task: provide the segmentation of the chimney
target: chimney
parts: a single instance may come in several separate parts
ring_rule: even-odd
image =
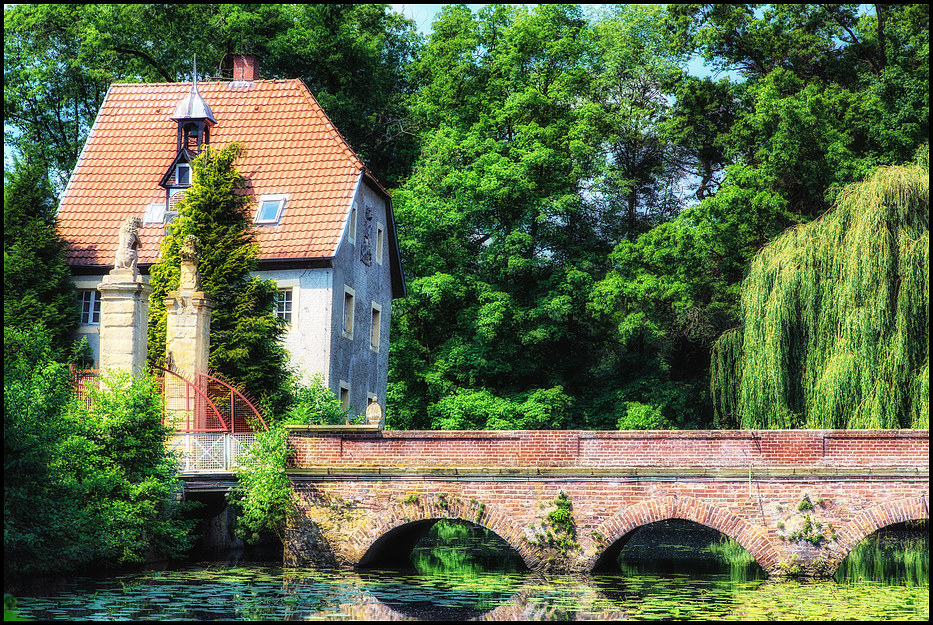
[[[238,82],[252,82],[258,79],[258,58],[250,54],[238,54],[233,56],[233,81]]]

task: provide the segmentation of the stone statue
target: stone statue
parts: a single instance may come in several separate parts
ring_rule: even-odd
[[[118,244],[115,255],[114,265],[114,269],[129,269],[135,274],[137,273],[138,251],[141,247],[141,241],[138,232],[139,228],[142,224],[141,218],[137,216],[128,216],[122,225],[119,232]]]
[[[194,235],[189,234],[185,238],[179,253],[181,265],[179,291],[201,291],[200,277],[197,265],[200,253],[200,243],[198,238]]]

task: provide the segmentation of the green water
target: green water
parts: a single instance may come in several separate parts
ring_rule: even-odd
[[[539,576],[524,570],[505,544],[481,528],[446,524],[437,526],[413,551],[410,565],[400,570],[334,571],[296,570],[263,563],[225,565],[202,563],[169,570],[154,570],[76,580],[34,596],[18,596],[19,614],[35,620],[271,620],[294,619],[345,620],[574,620],[578,619],[815,620],[929,620],[928,534],[912,538],[926,543],[884,539],[862,543],[863,553],[842,568],[838,580],[807,583],[770,581],[738,546],[716,535],[681,527],[653,527],[633,536],[620,555],[618,573],[594,576]]]

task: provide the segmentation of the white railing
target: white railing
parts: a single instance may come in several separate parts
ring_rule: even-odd
[[[175,433],[168,438],[167,445],[179,460],[181,473],[209,472],[230,472],[238,466],[238,458],[255,440],[255,433]]]

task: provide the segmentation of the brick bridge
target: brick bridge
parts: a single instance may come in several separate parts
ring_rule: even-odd
[[[830,576],[855,545],[876,530],[895,523],[929,518],[929,430],[652,431],[374,431],[346,429],[291,428],[288,439],[293,452],[288,474],[300,500],[301,519],[286,531],[286,563],[293,565],[374,566],[403,562],[419,537],[438,519],[461,519],[490,529],[512,546],[530,570],[586,573],[612,568],[630,534],[640,526],[668,519],[686,519],[714,529],[740,543],[770,575]],[[556,502],[569,503],[574,533],[567,532]]]

